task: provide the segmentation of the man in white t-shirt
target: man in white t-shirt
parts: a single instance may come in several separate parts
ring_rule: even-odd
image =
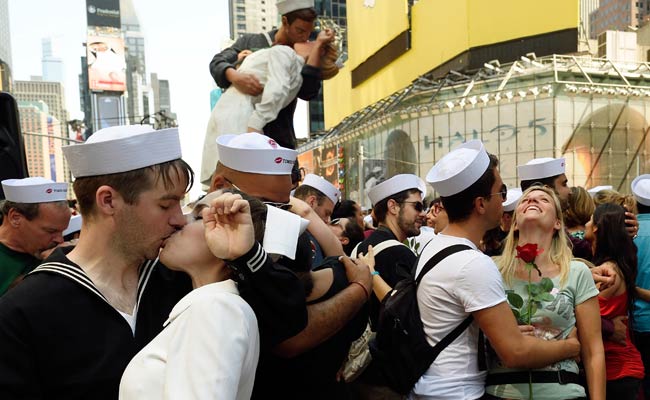
[[[427,180],[440,195],[449,218],[449,225],[424,249],[417,267],[418,273],[430,258],[443,249],[455,244],[464,244],[473,248],[450,255],[422,278],[418,292],[418,303],[426,335],[430,346],[436,344],[471,314],[474,320],[465,331],[442,352],[412,389],[411,399],[476,399],[483,396],[486,373],[479,368],[478,354],[479,328],[483,331],[500,358],[510,367],[534,368],[544,366],[556,361],[577,356],[581,347],[575,336],[563,341],[546,342],[521,333],[507,303],[501,276],[492,260],[477,249],[484,232],[499,225],[506,190],[497,168],[498,160],[486,152],[481,141],[475,140],[466,143],[442,158],[428,173]]]

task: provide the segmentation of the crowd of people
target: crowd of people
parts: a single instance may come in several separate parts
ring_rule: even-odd
[[[563,158],[537,158],[517,167],[520,187],[508,189],[500,176],[498,159],[477,140],[468,141],[439,159],[423,179],[410,173],[387,177],[368,188],[369,214],[320,175],[300,176],[291,119],[297,97],[308,99],[317,94],[322,80],[337,73],[334,32],[324,29],[313,42],[307,42],[317,16],[311,0],[280,0],[281,27],[268,33],[246,35],[214,57],[209,68],[218,85],[228,89],[215,108],[207,131],[201,177],[209,194],[181,207],[196,177],[182,157],[178,129],[154,130],[147,126],[119,126],[99,130],[84,143],[63,147],[64,155],[74,176],[75,210],[69,208],[67,185],[39,177],[1,181],[6,199],[0,204],[0,397],[6,399],[395,399],[559,399],[650,398],[650,258],[650,174],[636,177],[627,196],[607,187],[569,187]],[[415,291],[418,314],[427,343],[433,347],[458,330],[406,394],[392,386],[374,355],[385,303],[399,285],[427,268]],[[427,264],[453,246],[462,246],[428,270]],[[430,201],[429,185],[438,197]]]

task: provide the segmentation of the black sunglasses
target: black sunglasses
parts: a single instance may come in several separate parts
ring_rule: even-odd
[[[424,209],[424,205],[422,202],[414,201],[404,201],[401,203],[406,203],[413,204],[414,209],[418,212],[422,212]]]

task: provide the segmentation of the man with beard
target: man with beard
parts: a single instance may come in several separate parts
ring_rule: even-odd
[[[70,217],[70,211],[67,205],[67,183],[59,183],[40,177],[31,178],[2,180],[2,185],[6,198],[0,208],[2,215],[0,227],[0,295],[4,294],[12,284],[23,275],[29,272],[41,262],[40,253],[54,247],[63,242],[63,231],[67,228]]]
[[[161,288],[151,293],[159,279],[151,261],[157,258],[160,247],[169,236],[186,223],[179,203],[193,182],[193,171],[181,158],[181,147],[177,128],[155,131],[147,125],[113,127],[97,131],[86,143],[63,147],[63,152],[75,177],[74,189],[83,219],[81,237],[73,250],[59,248],[42,264],[27,276],[23,282],[0,299],[0,398],[13,399],[116,399],[121,376],[130,359],[160,330],[171,308],[181,297]],[[68,210],[65,226],[69,220]]]
[[[390,287],[394,287],[400,280],[410,277],[416,260],[416,254],[407,246],[402,243],[409,237],[418,236],[425,217],[423,199],[426,194],[425,182],[414,174],[400,174],[376,185],[368,192],[379,227],[365,240],[358,246],[356,254],[366,254],[370,245],[375,249],[382,243],[393,241],[393,245],[376,254],[376,272]],[[378,320],[380,300],[373,294],[370,299],[370,318],[371,326],[375,326]]]

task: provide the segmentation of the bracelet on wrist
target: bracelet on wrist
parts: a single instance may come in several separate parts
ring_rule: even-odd
[[[356,284],[363,289],[363,290],[365,294],[365,298],[368,299],[370,298],[370,294],[367,288],[360,282],[356,281],[352,281],[351,283],[350,281],[350,285]]]
[[[372,277],[373,276],[379,275],[381,274],[377,271],[375,270],[371,272]]]

